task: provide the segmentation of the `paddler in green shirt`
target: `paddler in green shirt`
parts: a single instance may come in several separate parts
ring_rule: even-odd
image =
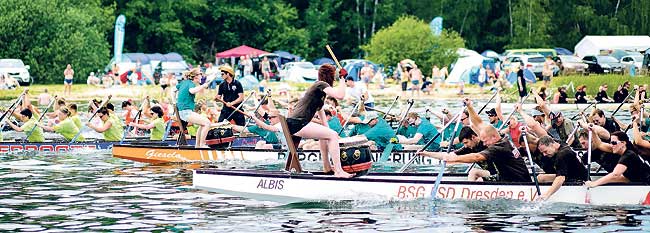
[[[503,121],[501,120],[502,116],[500,113],[501,112],[494,109],[496,108],[489,109],[486,113],[488,116],[490,124],[496,128],[497,129],[498,129],[503,125]]]
[[[27,134],[31,134],[27,139],[28,142],[44,142],[43,129],[37,126],[37,118],[32,116],[32,111],[29,109],[23,109],[20,113],[16,118],[25,123],[20,127],[16,126],[12,121],[8,120],[6,121],[11,128],[17,132],[25,132],[27,136]],[[33,133],[32,131],[33,128]]]
[[[68,109],[70,112],[71,113],[70,116],[71,119],[80,130],[82,127],[82,123],[78,114],[77,109],[77,105],[75,104],[69,104]]]
[[[267,112],[266,117],[268,119],[259,119],[256,117],[252,118],[256,123],[256,125],[249,126],[245,128],[242,126],[232,125],[234,131],[242,133],[248,132],[253,133],[260,136],[264,141],[263,143],[259,143],[256,145],[256,149],[270,149],[274,148],[273,145],[277,145],[275,147],[279,148],[279,140],[275,130],[268,130],[271,129],[277,129],[272,126],[279,123],[279,118],[280,112],[276,109],[272,109]]]
[[[46,126],[38,124],[46,131],[52,131],[61,134],[67,141],[71,141],[79,132],[80,130],[74,123],[70,117],[70,111],[65,107],[59,109],[58,116],[60,122],[53,126]],[[76,140],[77,141],[83,141],[86,139],[80,134]]]
[[[417,128],[410,125],[409,126],[408,120],[407,122],[406,119],[402,122],[402,126],[397,130],[396,134],[399,135],[409,138],[414,136],[417,130]]]
[[[134,127],[140,129],[144,129],[151,130],[150,135],[150,140],[162,140],[165,130],[166,126],[163,118],[164,113],[161,107],[157,106],[154,106],[149,109],[153,113],[151,116],[151,120],[149,124],[141,124],[133,122],[129,122],[129,126]]]
[[[417,113],[411,112],[407,116],[408,123],[413,126],[417,128],[415,135],[411,138],[407,138],[402,136],[398,136],[399,142],[402,144],[411,144],[424,145],[430,141],[434,136],[438,134],[437,129],[431,124],[429,120],[424,119],[420,117]],[[439,136],[429,147],[424,149],[431,151],[435,151],[439,150],[440,146],[441,139]]]
[[[325,113],[327,122],[330,129],[334,130],[336,132],[340,132],[339,135],[339,137],[345,137],[346,135],[344,131],[342,130],[343,128],[339,119],[336,117],[332,115],[332,111],[328,109],[325,109]]]
[[[99,133],[103,133],[104,139],[107,141],[120,141],[123,135],[123,128],[114,123],[114,121],[110,117],[108,108],[100,108],[98,112],[97,111],[97,116],[102,120],[103,124],[99,126],[93,125],[90,121],[85,125]]]
[[[371,128],[361,135],[365,136],[369,141],[374,141],[376,145],[379,150],[383,150],[386,146],[390,144],[391,139],[396,137],[394,130],[390,126],[383,118],[379,117],[376,112],[367,112],[362,123],[366,124]],[[402,146],[398,144],[392,149],[397,150],[401,150]]]

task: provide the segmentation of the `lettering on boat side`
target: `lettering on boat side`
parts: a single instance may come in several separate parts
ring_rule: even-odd
[[[414,164],[419,165],[430,165],[437,164],[440,162],[427,157],[418,156],[413,152],[394,152],[389,157],[388,161],[390,162],[403,164],[411,159],[415,157]],[[322,158],[319,152],[298,152],[298,157],[299,161],[308,161],[313,162],[318,161],[322,161]],[[382,151],[377,151],[372,154],[372,159],[375,163],[381,157]],[[277,159],[280,160],[286,160],[287,156],[286,152],[278,152]]]
[[[180,154],[175,151],[172,151],[171,153],[159,152],[155,151],[157,150],[151,149],[153,150],[148,150],[145,154],[146,159],[155,158],[175,159],[177,159],[183,161],[187,161],[187,159]]]
[[[449,199],[473,199],[477,200],[482,199],[495,199],[499,198],[510,199],[516,199],[524,201],[533,201],[537,196],[536,190],[534,187],[522,186],[522,189],[512,190],[503,189],[494,186],[490,187],[464,187],[441,185],[438,190],[436,195],[438,198]],[[402,199],[409,199],[426,197],[424,196],[431,192],[432,187],[427,188],[427,187],[419,185],[408,185],[406,186],[399,186],[396,195],[397,198]]]
[[[7,153],[11,151],[47,151],[60,152],[64,152],[75,149],[103,149],[96,145],[74,145],[62,144],[58,145],[54,144],[55,145],[0,145],[0,153]]]
[[[284,186],[284,180],[263,179],[262,179],[260,179],[259,183],[258,181],[257,189],[272,189],[283,190]]]

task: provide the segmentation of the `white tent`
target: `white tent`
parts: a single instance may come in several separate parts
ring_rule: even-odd
[[[459,56],[452,69],[448,77],[445,82],[449,84],[454,84],[459,83],[461,79],[465,78],[468,76],[462,77],[464,72],[470,70],[475,67],[480,67],[485,57],[472,50],[460,48],[456,51]],[[469,80],[462,80],[467,83]]]
[[[585,36],[581,41],[576,44],[575,49],[575,55],[579,57],[583,57],[589,55],[598,55],[602,53],[609,53],[609,50],[613,50],[618,49],[632,51],[643,51],[650,48],[650,36]]]

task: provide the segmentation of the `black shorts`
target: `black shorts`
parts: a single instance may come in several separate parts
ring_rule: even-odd
[[[169,86],[166,84],[162,84],[160,85],[163,90],[164,90]]]
[[[408,82],[402,82],[401,85],[402,91],[406,91],[407,90]]]
[[[293,135],[299,131],[306,126],[309,122],[310,121],[304,121],[292,118],[286,118],[287,125],[289,129],[290,134]]]
[[[236,112],[227,120],[232,120],[234,121],[236,125],[244,126],[245,124],[245,119],[244,115],[238,112]],[[221,110],[220,115],[218,121],[219,122],[221,122],[231,115],[231,112],[232,114],[234,110],[228,107],[225,107]]]

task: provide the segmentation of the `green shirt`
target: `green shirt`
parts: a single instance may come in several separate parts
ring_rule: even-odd
[[[339,135],[341,137],[345,137],[345,133],[341,130],[342,128],[342,126],[338,118],[334,116],[327,122],[329,127],[329,128],[333,130],[338,133],[339,132],[340,132]]]
[[[247,127],[247,130],[252,133],[256,134],[263,138],[267,143],[271,144],[275,144],[279,143],[279,140],[276,133],[262,128],[256,125],[251,126]]]
[[[455,130],[456,124],[457,123],[453,122],[443,131],[443,135],[440,136],[444,136],[443,141],[451,142],[452,135],[454,130]],[[460,125],[459,125],[454,136],[454,138],[457,138],[458,137],[463,126],[462,124]],[[461,143],[459,143],[454,145],[455,148],[460,148],[464,145]]]
[[[179,111],[188,110],[194,110],[195,106],[195,94],[191,94],[188,89],[195,87],[195,85],[192,81],[188,80],[184,80],[179,83],[178,83],[176,87],[178,91],[178,96],[177,103],[178,109]]]
[[[429,121],[425,119],[421,119],[421,123],[420,124],[417,128],[416,134],[418,133],[422,134],[422,138],[416,143],[419,145],[424,145],[430,141],[434,136],[438,134],[437,130]],[[427,148],[424,149],[436,151],[439,150],[441,139],[441,137],[437,137],[435,141]]]
[[[166,127],[164,120],[162,118],[158,118],[151,122],[155,125],[154,126],[151,130],[150,136],[150,140],[162,140]]]
[[[413,137],[415,135],[417,128],[412,126],[401,126],[397,132],[397,135],[401,135],[406,137],[409,138]]]
[[[374,141],[380,150],[381,149],[386,148],[387,145],[390,144],[390,139],[396,137],[395,133],[391,126],[382,118],[378,118],[378,122],[372,127],[363,134],[370,140]],[[394,149],[399,151],[402,147],[398,144]]]
[[[38,120],[32,117],[31,119],[26,122],[20,127],[22,131],[26,134],[30,134],[30,130],[31,132],[33,128],[33,131],[29,137],[28,136],[27,141],[32,142],[42,142],[46,139],[44,139],[43,130],[41,127],[36,126],[37,121]]]
[[[352,129],[348,135],[348,136],[352,137],[351,136],[359,135],[363,134],[370,129],[370,126],[368,124],[364,124],[360,123],[359,124],[355,124],[355,125]]]
[[[71,141],[79,131],[79,130],[72,120],[70,117],[67,118],[56,125],[53,128],[55,132],[61,134],[66,140]],[[77,141],[83,141],[86,139],[81,135],[80,134],[76,140]]]
[[[113,124],[114,124],[120,127],[124,128],[125,125],[124,125],[122,120],[116,115],[118,114],[112,113],[114,114],[109,114],[109,119],[111,119]]]
[[[78,129],[82,129],[82,123],[79,116],[77,115],[75,115],[70,117],[74,123],[77,127]]]
[[[499,119],[496,123],[492,124],[496,129],[498,129],[503,125],[503,121],[500,120]]]
[[[108,118],[110,119],[106,120],[111,122],[111,127],[105,131],[103,133],[104,139],[107,141],[120,141],[123,135],[123,133],[124,129],[120,126],[116,124],[113,119]]]

